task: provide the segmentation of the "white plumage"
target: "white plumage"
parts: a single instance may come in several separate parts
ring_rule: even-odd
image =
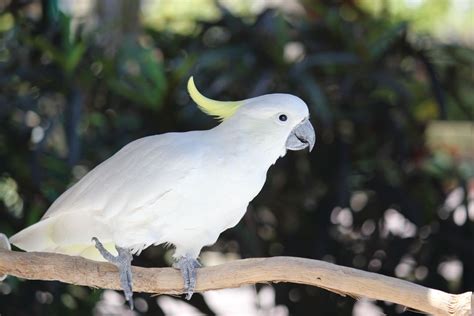
[[[9,239],[13,244],[27,251],[43,251],[77,255],[96,260],[104,260],[90,239],[96,236],[110,252],[116,253],[114,246],[128,248],[137,253],[151,245],[170,243],[176,247],[175,257],[188,256],[196,258],[203,247],[214,243],[221,232],[236,225],[243,216],[249,203],[258,193],[264,184],[268,168],[289,149],[300,149],[304,147],[288,148],[289,139],[297,127],[308,119],[308,109],[304,102],[294,96],[283,94],[273,94],[242,101],[240,107],[219,125],[211,130],[180,133],[170,133],[142,138],[127,145],[107,160],[100,164],[64,193],[53,203],[40,222],[29,227]],[[296,134],[292,144],[302,140]],[[282,122],[282,113],[288,118]]]

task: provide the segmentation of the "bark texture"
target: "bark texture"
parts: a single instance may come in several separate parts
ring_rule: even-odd
[[[339,294],[393,302],[429,314],[467,316],[473,315],[472,292],[452,294],[421,286],[404,280],[315,260],[292,257],[273,257],[238,260],[218,266],[199,268],[198,273],[196,292],[237,287],[250,284],[274,282],[287,282],[305,284],[320,287]],[[55,280],[67,283],[99,288],[120,289],[118,275],[116,267],[108,263],[97,262],[78,257],[49,253],[28,253],[4,250],[0,250],[0,275],[5,274],[21,278],[39,280]],[[183,280],[178,270],[171,268],[147,268],[133,267],[133,291],[160,294],[179,294],[183,292]]]

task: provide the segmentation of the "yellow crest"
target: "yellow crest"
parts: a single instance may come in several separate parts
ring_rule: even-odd
[[[193,100],[198,106],[200,110],[209,115],[218,118],[219,120],[223,120],[233,115],[243,103],[242,101],[218,101],[210,99],[206,97],[199,92],[196,87],[192,75],[188,81],[187,88],[190,95]]]

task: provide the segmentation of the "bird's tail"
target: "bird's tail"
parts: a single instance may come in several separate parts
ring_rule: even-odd
[[[66,213],[49,218],[44,219],[10,237],[10,242],[17,247],[28,252],[35,251],[60,253],[70,255],[75,255],[98,261],[106,261],[100,254],[91,239],[93,237],[99,238],[107,250],[114,254],[116,253],[115,246],[113,242],[103,234],[104,231],[100,229],[100,224],[83,214]]]
[[[49,218],[51,219],[46,219],[26,228],[14,235],[10,237],[10,242],[14,245],[23,250],[28,251],[50,251],[56,248],[57,246],[52,239],[52,230],[54,227],[54,218]]]
[[[0,233],[0,249],[9,250],[11,250],[11,246],[9,241],[7,237],[2,233]],[[4,280],[7,276],[8,275],[0,275],[0,282]]]

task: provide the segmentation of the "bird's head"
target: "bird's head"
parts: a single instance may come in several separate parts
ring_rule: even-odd
[[[197,90],[192,77],[188,80],[188,91],[191,97],[203,112],[229,124],[238,125],[243,129],[249,130],[254,132],[254,136],[263,135],[270,136],[274,139],[284,141],[285,148],[289,150],[301,150],[307,148],[311,151],[315,144],[315,131],[309,120],[309,113],[308,108],[304,101],[297,97],[289,94],[270,94],[240,101],[218,101],[210,99],[204,96]]]

